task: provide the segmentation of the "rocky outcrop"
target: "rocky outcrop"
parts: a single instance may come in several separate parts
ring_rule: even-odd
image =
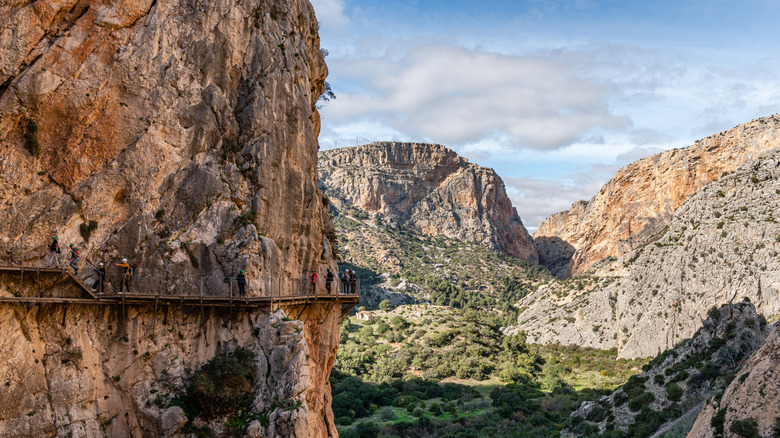
[[[697,418],[687,438],[710,438],[716,435],[714,426],[718,426],[725,436],[733,436],[735,430],[747,431],[752,422],[759,437],[777,436],[780,420],[780,379],[778,375],[780,368],[780,331],[775,329],[758,351],[748,360],[719,399],[712,399]]]
[[[228,294],[226,279],[245,268],[250,296],[295,291],[308,271],[335,266],[326,232],[331,226],[316,183],[318,116],[316,105],[328,73],[319,46],[318,25],[307,0],[175,1],[41,0],[6,3],[0,11],[0,264],[40,265],[44,248],[55,234],[64,246],[74,242],[87,262],[108,261],[110,280],[117,278],[116,261],[125,256],[136,269],[133,292]],[[155,436],[158,411],[145,405],[163,370],[175,380],[222,347],[248,345],[259,353],[286,347],[297,337],[296,366],[273,376],[297,391],[291,396],[302,401],[301,409],[280,411],[271,421],[269,436],[335,436],[329,405],[328,375],[338,341],[338,308],[319,307],[305,318],[304,336],[276,339],[267,327],[276,323],[262,314],[244,315],[235,327],[214,315],[196,324],[195,316],[171,311],[167,316],[140,311],[123,319],[111,312],[79,307],[14,310],[3,304],[1,329],[19,343],[2,340],[3,400],[19,400],[17,404],[2,403],[0,419],[6,435],[66,434],[74,426],[73,434]],[[84,354],[79,364],[62,364],[63,339],[70,339]],[[177,430],[176,412],[166,414],[166,429]],[[251,335],[255,328],[268,335],[261,343]],[[80,270],[81,279],[89,282],[90,269]],[[118,289],[114,280],[107,291]]]
[[[764,316],[780,314],[780,263],[776,255],[780,252],[780,227],[776,217],[780,204],[780,151],[770,151],[756,160],[744,164],[737,170],[707,185],[683,204],[669,223],[643,245],[592,270],[593,276],[578,277],[545,285],[518,303],[523,310],[514,331],[525,331],[532,342],[574,344],[606,349],[617,347],[621,357],[646,357],[655,355],[692,336],[711,307],[749,299]]]
[[[320,348],[311,349],[307,341],[314,326],[321,332],[333,331],[337,338],[338,314],[329,321],[292,321],[282,311],[233,314],[207,309],[203,315],[198,309],[161,309],[155,313],[151,308],[80,306],[45,308],[28,308],[3,305],[0,309],[0,321],[4,334],[0,341],[0,395],[0,435],[7,437],[52,436],[175,436],[188,421],[177,406],[170,407],[173,397],[181,393],[190,373],[216,354],[243,347],[255,352],[257,360],[253,393],[253,409],[270,420],[262,428],[263,436],[307,437],[312,436],[336,436],[329,405],[324,406],[330,395],[329,386],[321,381],[322,371],[310,357],[327,358],[331,352]],[[320,368],[332,366],[333,355]],[[214,425],[217,433],[222,424]]]
[[[329,243],[322,237],[322,205],[316,185],[318,116],[315,108],[327,70],[318,46],[317,22],[307,0],[219,1],[200,6],[187,2],[74,1],[31,1],[5,8],[2,20],[3,40],[0,115],[0,241],[7,262],[12,255],[31,264],[54,234],[64,243],[76,243],[91,262],[128,257],[140,275],[174,279],[178,285],[203,275],[215,288],[222,279],[246,267],[253,291],[265,289],[278,277],[298,278],[311,269],[329,263]],[[142,283],[157,292],[166,285],[155,281]]]
[[[563,435],[568,436],[592,436],[594,431],[602,434],[608,430],[628,431],[630,436],[663,436],[662,432],[674,429],[674,436],[680,436],[689,430],[697,414],[701,411],[705,401],[729,384],[736,370],[761,346],[771,329],[757,314],[754,305],[744,302],[709,311],[708,317],[693,337],[666,351],[645,365],[641,373],[633,377],[624,385],[598,401],[585,402],[571,415],[579,420],[576,427]]]
[[[378,214],[402,226],[416,230],[428,235],[441,235],[460,240],[482,243],[493,249],[530,261],[539,260],[532,240],[506,194],[503,182],[493,170],[469,163],[453,151],[441,145],[412,143],[381,142],[358,147],[321,151],[319,162],[321,186],[335,207],[339,209],[352,207],[370,214]]]
[[[668,224],[675,212],[685,200],[725,172],[732,172],[746,162],[751,161],[767,150],[780,147],[780,114],[747,123],[696,142],[688,148],[671,150],[635,162],[623,168],[588,202],[578,201],[568,212],[558,213],[539,225],[534,236],[539,254],[554,254],[542,260],[551,270],[565,276],[576,276],[584,274],[595,263],[606,258],[623,254],[640,245]]]

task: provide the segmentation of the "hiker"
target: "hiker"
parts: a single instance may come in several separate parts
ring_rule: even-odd
[[[78,263],[80,259],[80,254],[79,250],[75,247],[75,245],[71,243],[69,246],[70,248],[70,258],[71,260],[69,264],[74,270],[74,275],[78,275]]]
[[[355,290],[356,290],[355,286],[357,277],[356,276],[355,271],[350,269],[349,272],[350,272],[349,279],[349,288],[350,294],[354,294]]]
[[[342,286],[343,293],[348,294],[349,292],[349,280],[350,278],[349,271],[347,268],[341,278]]]
[[[246,278],[244,272],[246,272],[242,269],[236,277],[236,281],[239,289],[239,295],[241,296],[245,296],[245,292]]]
[[[312,286],[312,291],[315,295],[316,294],[316,290],[318,278],[318,276],[316,272],[316,269],[313,269],[310,278],[310,283]]]
[[[133,268],[129,263],[127,258],[123,258],[120,264],[115,265],[125,269],[124,270],[121,281],[120,293],[125,292],[129,292],[129,287],[133,274]]]
[[[98,277],[95,281],[92,287],[93,291],[96,291],[103,294],[104,288],[104,282],[106,271],[105,267],[103,262],[100,262],[95,270]]]
[[[332,283],[334,280],[334,275],[330,268],[327,268],[326,281],[326,289],[329,294],[331,293],[331,287]]]
[[[60,268],[58,256],[61,252],[58,242],[58,237],[54,235],[52,243],[49,246],[50,253],[48,259],[48,267],[52,267],[51,266],[53,260],[56,264],[56,268]]]

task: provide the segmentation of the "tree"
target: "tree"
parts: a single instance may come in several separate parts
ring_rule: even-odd
[[[380,310],[385,311],[389,311],[391,307],[391,304],[389,300],[385,299],[380,302],[379,305]]]

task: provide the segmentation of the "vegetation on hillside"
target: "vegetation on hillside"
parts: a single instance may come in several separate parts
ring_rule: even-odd
[[[416,305],[399,307],[390,312],[374,312],[375,317],[367,322],[351,318],[342,323],[341,344],[332,376],[333,408],[341,437],[381,436],[442,436],[455,437],[480,432],[485,436],[556,436],[566,425],[569,414],[585,400],[597,399],[639,371],[643,361],[617,360],[616,352],[558,346],[526,345],[522,335],[503,335],[500,320],[495,314],[435,306]]]
[[[409,301],[451,306],[456,308],[488,310],[498,312],[508,325],[516,321],[517,311],[514,304],[539,286],[554,279],[546,268],[489,249],[477,243],[459,241],[441,236],[429,236],[416,231],[404,228],[380,219],[370,219],[366,213],[352,208],[335,214],[334,219],[345,258],[355,269],[362,282],[361,306],[369,309],[376,308],[385,297],[383,291],[388,290],[409,296]],[[383,273],[390,274],[386,282],[378,288]]]

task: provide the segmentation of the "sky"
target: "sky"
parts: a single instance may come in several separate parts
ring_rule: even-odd
[[[780,112],[780,27],[775,24],[780,13],[780,2],[773,0],[660,0],[654,1],[608,0],[485,0],[479,1],[311,0],[320,24],[321,47],[328,51],[329,83],[337,98],[322,104],[321,150],[380,141],[412,141],[444,144],[478,165],[494,168],[504,181],[511,200],[530,232],[547,216],[569,208],[574,201],[592,198],[622,165],[664,150],[688,146],[695,141],[751,120]]]

